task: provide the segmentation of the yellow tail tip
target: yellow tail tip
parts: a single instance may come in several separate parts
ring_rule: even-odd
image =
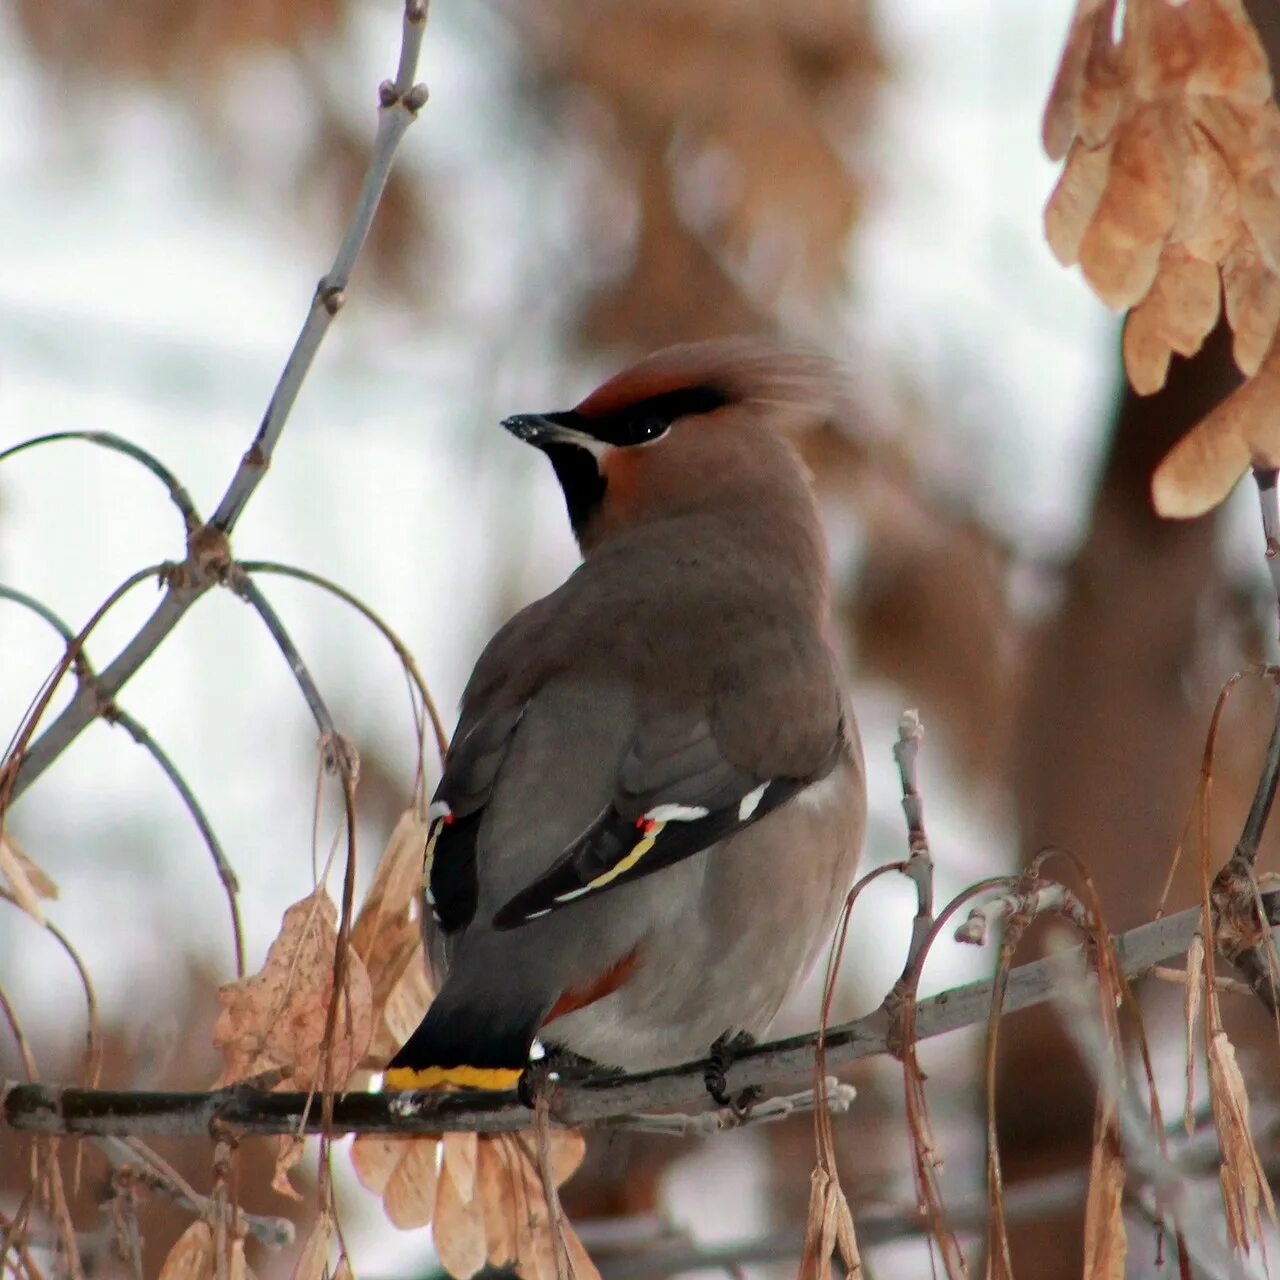
[[[397,1067],[388,1069],[383,1076],[383,1091],[395,1091],[437,1089],[441,1090],[470,1088],[502,1091],[516,1088],[523,1070],[512,1068],[484,1068],[469,1066],[446,1067],[432,1066],[423,1068]]]

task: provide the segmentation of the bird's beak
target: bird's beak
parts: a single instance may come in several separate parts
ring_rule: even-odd
[[[553,445],[570,445],[586,450],[598,458],[605,447],[601,441],[569,424],[566,419],[572,421],[574,414],[551,413],[514,415],[503,420],[501,425],[519,439],[542,450]]]
[[[509,417],[501,422],[502,427],[524,442],[540,448],[550,443],[564,440],[573,433],[547,416],[536,414],[522,414]]]

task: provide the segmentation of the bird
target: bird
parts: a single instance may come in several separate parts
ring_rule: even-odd
[[[516,1088],[542,1057],[627,1073],[705,1060],[707,1088],[722,1102],[724,1069],[736,1051],[761,1036],[823,949],[852,882],[865,833],[866,793],[862,748],[831,640],[828,556],[811,479],[787,434],[839,418],[849,400],[834,362],[741,337],[670,346],[613,376],[571,410],[507,417],[502,427],[546,455],[561,489],[582,562],[559,587],[521,610],[491,638],[464,689],[459,722],[428,812],[423,870],[424,932],[438,990],[423,1019],[383,1072],[384,1089]]]

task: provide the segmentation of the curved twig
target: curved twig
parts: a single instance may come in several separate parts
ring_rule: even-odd
[[[170,469],[146,449],[114,433],[97,431],[73,430],[50,433],[25,440],[0,452],[0,462],[36,446],[63,441],[79,441],[89,443],[127,456],[140,463],[164,484],[172,501],[182,515],[187,533],[193,532],[202,522],[189,493]]]
[[[25,747],[49,704],[63,676],[78,660],[85,641],[106,614],[135,586],[152,577],[165,574],[172,566],[161,563],[138,570],[117,587],[97,609],[82,629],[70,641],[64,654],[10,745],[0,766],[0,826],[12,798],[17,794],[16,785],[24,757]],[[110,696],[96,687],[85,685],[77,698],[86,696],[95,703],[95,715],[102,712],[101,698]]]
[[[118,724],[154,758],[175,788],[195,823],[213,859],[215,868],[227,894],[232,923],[237,977],[243,977],[245,969],[243,934],[237,895],[239,888],[237,877],[200,803],[173,761],[138,720],[118,706],[113,706],[103,715],[109,722]],[[75,634],[64,619],[38,599],[0,583],[0,597],[21,605],[38,615],[59,634],[67,645],[75,644]],[[73,664],[80,682],[96,682],[92,665],[80,647]]]
[[[210,525],[201,528],[229,535],[263,476],[303,381],[331,321],[343,303],[347,279],[366,238],[400,140],[428,97],[425,86],[413,85],[426,19],[426,0],[405,0],[400,53],[395,80],[381,85],[379,123],[370,163],[355,211],[330,270],[320,282],[305,321],[255,437],[228,486]],[[206,571],[195,548],[189,545],[183,573],[175,576],[158,608],[98,678],[99,691],[112,699],[145,662],[191,607],[218,580]],[[26,790],[99,713],[98,698],[88,690],[82,690],[33,745],[9,776],[0,779],[0,807]]]
[[[418,692],[432,726],[441,763],[448,748],[448,739],[436,704],[414,657],[396,633],[373,609],[352,593],[330,580],[303,568],[273,561],[237,561],[239,569],[250,575],[264,573],[288,577],[313,585],[333,595],[356,610],[377,629],[392,647]]]

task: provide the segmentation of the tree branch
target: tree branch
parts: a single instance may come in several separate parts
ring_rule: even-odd
[[[305,1093],[269,1093],[237,1086],[216,1092],[138,1093],[75,1089],[49,1085],[0,1083],[0,1121],[23,1132],[113,1135],[207,1135],[213,1121],[247,1135],[321,1131],[321,1113]],[[403,1133],[453,1131],[508,1132],[532,1128],[532,1116],[513,1092],[460,1091],[448,1093],[350,1093],[333,1098],[331,1132]],[[551,1099],[554,1119],[560,1124],[624,1127],[633,1113],[672,1109],[698,1113],[709,1108],[700,1062],[660,1071],[557,1085]],[[737,1058],[727,1072],[729,1090],[735,1094],[751,1086],[774,1090],[813,1073],[815,1034],[760,1045]],[[1197,907],[1135,928],[1114,938],[1122,972],[1132,977],[1184,952],[1202,920]],[[987,1019],[994,985],[990,980],[968,984],[920,1002],[916,1011],[916,1038],[928,1039]],[[828,1069],[892,1051],[897,1029],[883,1008],[863,1018],[828,1031],[825,1044]],[[1004,1006],[1008,1013],[1047,1001],[1063,983],[1060,958],[1031,961],[1010,972]],[[1280,921],[1280,890],[1262,896],[1270,922]]]
[[[228,558],[226,539],[265,474],[282,430],[330,323],[341,307],[352,268],[365,241],[400,141],[427,98],[426,87],[413,83],[425,28],[427,0],[405,0],[400,51],[395,81],[385,81],[379,88],[379,121],[370,162],[354,213],[329,271],[319,282],[305,321],[253,441],[230,482],[210,524],[190,532],[186,560],[172,576],[160,605],[124,649],[99,675],[97,692],[83,687],[20,761],[8,800],[14,800],[26,790],[100,713],[100,697],[113,698],[155,651],[200,596],[217,583]]]

